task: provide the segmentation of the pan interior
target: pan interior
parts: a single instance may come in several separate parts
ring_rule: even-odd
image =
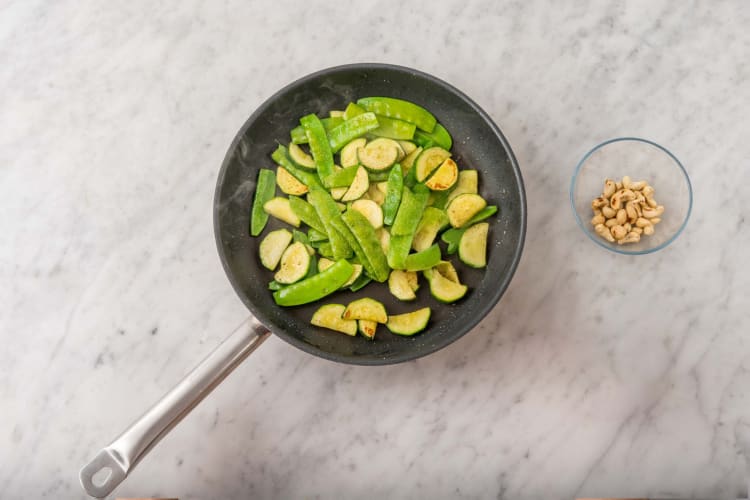
[[[373,64],[362,64],[331,68],[308,76],[289,85],[267,100],[246,122],[230,147],[218,178],[214,207],[214,223],[218,248],[226,273],[239,296],[256,317],[278,336],[307,352],[332,360],[356,364],[390,364],[417,358],[446,346],[467,332],[492,309],[505,290],[520,259],[525,231],[525,199],[521,175],[509,145],[488,116],[464,95],[449,85],[428,75],[402,67]],[[452,134],[454,141],[452,152],[459,167],[479,170],[480,195],[500,208],[498,214],[489,220],[488,268],[476,270],[463,265],[455,255],[450,258],[458,270],[462,282],[471,288],[465,298],[455,304],[441,304],[431,297],[426,280],[421,276],[416,302],[400,302],[389,293],[386,284],[372,283],[358,292],[338,292],[317,303],[291,308],[276,307],[266,286],[274,275],[259,264],[258,245],[268,231],[285,226],[272,218],[260,238],[249,237],[249,217],[259,168],[275,168],[269,155],[279,143],[288,143],[290,129],[297,125],[299,117],[311,112],[324,117],[332,109],[344,109],[347,103],[366,96],[390,96],[412,101],[431,111]],[[347,303],[364,295],[383,301],[391,315],[427,306],[432,307],[432,316],[427,330],[412,337],[394,336],[381,324],[373,342],[361,336],[352,337],[309,325],[312,314],[323,303]]]

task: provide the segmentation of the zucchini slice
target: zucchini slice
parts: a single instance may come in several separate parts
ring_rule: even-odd
[[[468,193],[473,194],[478,194],[478,175],[476,170],[461,170],[458,174],[458,178],[454,188],[450,193],[446,202],[446,207],[455,198],[460,195]]]
[[[390,316],[386,326],[392,333],[399,335],[409,336],[419,332],[425,329],[430,319],[431,311],[430,307],[426,307],[412,312],[403,314]]]
[[[437,272],[447,279],[456,283],[460,283],[460,281],[456,270],[450,261],[440,261],[434,268]]]
[[[358,325],[358,329],[361,334],[365,337],[370,340],[374,340],[375,335],[378,323],[374,321],[361,319],[357,321]]]
[[[277,183],[282,192],[289,195],[295,195],[299,196],[308,192],[308,187],[302,183],[289,173],[284,167],[278,165],[276,176]]]
[[[339,200],[345,195],[349,188],[350,187],[341,187],[339,188],[333,188],[329,191],[331,195],[334,200]]]
[[[401,270],[392,270],[388,280],[388,286],[390,293],[400,300],[405,301],[416,300],[416,295],[409,282],[408,274],[409,272]]]
[[[262,240],[259,246],[259,254],[262,265],[272,271],[276,268],[284,252],[292,240],[292,233],[284,228],[269,232],[267,236]]]
[[[444,191],[449,189],[456,183],[458,176],[458,166],[451,158],[447,158],[434,172],[424,184],[433,191]]]
[[[416,148],[417,150],[417,145],[410,141],[404,140],[401,140],[397,141],[406,155],[408,155],[412,153]]]
[[[264,204],[263,208],[265,212],[274,217],[296,227],[299,227],[301,221],[293,211],[290,206],[288,198],[279,197],[275,197]]]
[[[375,202],[371,200],[360,199],[353,202],[350,208],[357,211],[364,215],[364,216],[376,230],[381,228],[383,225],[383,212],[380,206]]]
[[[486,202],[482,197],[477,194],[466,193],[458,196],[451,201],[446,210],[450,224],[456,228],[460,228],[476,214],[486,207]]]
[[[288,152],[291,159],[299,166],[309,170],[315,170],[315,165],[314,160],[311,155],[307,154],[301,147],[293,142],[290,142],[288,146]]]
[[[391,139],[383,138],[378,138],[366,144],[366,146],[357,150],[357,154],[359,162],[369,169],[379,171],[387,169],[393,165],[397,160],[400,147],[397,142]]]
[[[489,224],[485,222],[480,222],[468,228],[461,237],[458,250],[458,254],[461,261],[472,267],[481,268],[486,266],[487,239],[489,228]]]
[[[437,168],[447,159],[451,157],[451,153],[443,148],[437,147],[432,147],[422,151],[415,163],[416,173],[416,179],[418,182],[422,182]]]
[[[345,305],[337,304],[328,304],[320,307],[313,315],[311,320],[311,324],[346,334],[351,336],[355,336],[357,331],[357,321],[344,319],[341,317],[345,309]]]
[[[377,188],[383,195],[387,195],[387,181],[376,182],[375,184]]]
[[[405,176],[413,165],[417,158],[418,158],[424,149],[420,147],[418,147],[407,155],[401,163],[402,168]]]
[[[397,153],[398,153],[397,157],[396,162],[400,162],[401,161],[405,158],[406,154],[400,143],[400,141],[396,140],[395,143],[397,147]]]
[[[419,288],[418,274],[416,272],[410,271],[405,271],[408,282],[413,291],[416,292]]]
[[[390,242],[390,233],[385,227],[381,227],[377,232],[377,234],[382,250],[387,256]]]
[[[357,152],[359,148],[364,148],[368,141],[364,138],[359,138],[351,141],[345,146],[342,149],[340,153],[340,160],[341,166],[345,168],[357,165],[359,162]]]
[[[307,249],[307,245],[300,242],[294,242],[286,248],[280,259],[280,267],[274,276],[275,281],[282,284],[293,284],[306,276],[310,267],[311,256]]]
[[[384,195],[377,186],[377,183],[371,183],[367,194],[369,198],[379,205],[383,205],[385,201],[385,193]]]
[[[442,275],[434,269],[428,269],[423,272],[429,283],[431,294],[438,300],[445,303],[449,303],[454,302],[462,298],[468,290],[467,286],[460,283],[453,282]]]
[[[334,118],[344,118],[344,113],[346,113],[342,110],[331,110],[329,113],[329,117]]]
[[[382,303],[372,298],[365,297],[351,302],[347,306],[342,316],[345,319],[363,319],[373,321],[380,323],[386,323],[388,320],[386,309]]]
[[[354,179],[345,194],[341,197],[341,201],[344,202],[356,200],[362,197],[368,190],[370,185],[368,176],[365,168],[359,167],[354,178]]]
[[[449,223],[447,215],[443,211],[433,207],[426,207],[415,233],[412,243],[412,247],[415,251],[419,252],[428,248],[432,245],[439,231],[446,227]]]

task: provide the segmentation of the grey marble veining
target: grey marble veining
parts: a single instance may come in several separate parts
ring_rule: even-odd
[[[651,2],[376,2],[351,5],[317,2],[5,2],[0,17],[0,305],[0,498],[80,498],[77,469],[225,337],[248,314],[224,277],[213,243],[211,209],[214,181],[230,139],[252,110],[281,86],[312,71],[341,63],[371,61],[401,64],[427,71],[461,88],[491,114],[509,138],[522,167],[530,204],[525,257],[504,299],[475,330],[445,350],[415,362],[384,368],[349,367],[313,358],[273,337],[176,428],[142,463],[117,492],[119,496],[178,496],[182,498],[565,498],[594,495],[735,498],[746,493],[746,459],[750,446],[750,273],[748,269],[750,174],[750,4],[746,2]],[[574,164],[593,144],[621,134],[643,136],[666,145],[685,163],[696,193],[692,220],[676,244],[654,255],[632,258],[610,254],[591,244],[575,225],[566,196]]]

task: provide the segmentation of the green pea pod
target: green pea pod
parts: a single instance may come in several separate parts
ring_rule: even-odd
[[[401,199],[403,187],[403,174],[400,164],[396,163],[391,170],[387,182],[387,187],[384,204],[383,205],[383,221],[385,225],[392,225],[394,221]]]
[[[405,186],[402,188],[402,198],[391,231],[392,236],[413,236],[416,230],[429,197],[429,190],[423,185],[416,185],[414,191]]]
[[[371,183],[382,182],[387,181],[390,173],[389,169],[384,171],[368,171],[368,179]]]
[[[391,118],[402,120],[413,124],[421,130],[428,132],[432,132],[436,124],[436,119],[429,111],[411,102],[399,99],[384,97],[368,97],[357,100],[357,104],[368,111]]]
[[[390,267],[394,269],[405,269],[407,257],[411,248],[412,236],[391,236],[390,238],[387,257],[387,261]]]
[[[290,208],[300,220],[318,232],[327,234],[325,227],[314,207],[310,204],[299,197],[290,195],[289,200]]]
[[[342,285],[348,281],[354,271],[353,267],[348,261],[341,259],[324,271],[313,276],[302,280],[273,293],[274,301],[281,306],[292,306],[305,304],[316,301],[338,290]]]
[[[371,277],[364,273],[355,280],[349,288],[353,292],[355,292],[362,288],[372,281]]]
[[[280,144],[271,156],[274,161],[279,165],[285,168],[296,179],[310,188],[320,185],[317,175],[313,173],[304,170],[295,165],[293,161],[289,157],[287,148]]]
[[[335,153],[339,151],[342,147],[352,140],[364,135],[368,132],[378,128],[379,122],[374,113],[368,112],[357,116],[345,121],[328,133],[328,139],[331,150]]]
[[[326,241],[328,240],[328,235],[324,231],[320,231],[315,229],[311,227],[311,228],[308,232],[308,238],[312,245],[317,242]]]
[[[424,250],[407,256],[405,260],[405,269],[408,271],[420,271],[434,267],[441,261],[441,254],[439,246],[436,243]]]
[[[269,218],[268,214],[264,211],[263,206],[266,202],[273,198],[275,194],[275,175],[274,171],[267,169],[260,169],[258,176],[251,215],[250,234],[253,236],[258,236],[264,228]]]
[[[318,175],[325,185],[326,180],[334,171],[333,153],[332,153],[326,132],[319,118],[314,114],[308,114],[300,119],[301,124],[305,130],[316,167]]]
[[[416,172],[417,168],[413,165],[409,169],[404,179],[404,186],[405,186],[411,189],[417,185]]]
[[[331,220],[332,225],[336,228],[337,232],[344,238],[352,249],[358,261],[371,276],[375,274],[371,263],[365,254],[358,240],[351,231],[339,214],[339,215]]]
[[[303,127],[302,126],[298,126],[290,131],[291,141],[296,144],[304,144],[308,143],[307,136]],[[328,118],[324,118],[320,119],[326,132],[327,132],[343,123],[344,119],[340,117],[332,117]]]
[[[452,146],[452,137],[445,127],[444,127],[438,122],[431,134],[420,130],[416,131],[414,135],[414,142],[418,145],[426,149],[433,146],[433,145],[441,147],[446,150],[450,150]]]
[[[328,192],[320,188],[310,189],[308,195],[308,199],[310,203],[315,209],[326,230],[326,234],[328,234],[332,254],[335,260],[350,258],[352,255],[352,249],[342,234],[333,226],[333,219],[337,217],[340,213],[338,207],[333,199]]]
[[[355,210],[348,210],[341,215],[341,217],[357,240],[362,249],[364,256],[359,256],[360,260],[364,259],[368,260],[373,272],[372,278],[379,282],[383,282],[387,280],[389,276],[389,270],[388,263],[377,236],[373,227],[364,215]]]
[[[334,259],[334,256],[332,246],[330,242],[324,242],[319,245],[317,249],[321,256],[330,259]]]
[[[344,119],[349,120],[359,115],[366,113],[365,109],[355,103],[351,102],[347,106],[344,112]]]
[[[431,206],[440,209],[444,209],[447,202],[452,189],[447,189],[449,190],[438,191],[432,192],[432,202]]]
[[[412,123],[396,119],[381,115],[376,115],[379,126],[369,132],[374,136],[402,140],[411,140],[415,134],[416,126]]]
[[[328,188],[349,187],[355,178],[359,165],[355,165],[348,167],[346,167],[334,173],[326,180]]]
[[[282,284],[274,280],[273,280],[268,283],[268,289],[274,291],[280,290],[281,289],[287,286],[287,285]]]
[[[304,233],[298,230],[294,229],[292,231],[293,241],[302,243],[306,245],[310,244],[308,236]]]
[[[493,205],[485,207],[472,217],[465,225],[460,228],[452,228],[444,232],[441,236],[441,238],[447,245],[446,253],[450,255],[454,254],[458,249],[460,240],[464,232],[475,223],[482,221],[495,214],[498,210],[497,206]]]

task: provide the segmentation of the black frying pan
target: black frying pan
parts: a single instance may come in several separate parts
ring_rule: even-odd
[[[525,193],[520,171],[509,144],[487,114],[459,90],[432,76],[408,68],[382,64],[353,64],[326,69],[300,79],[277,92],[255,111],[240,130],[228,151],[218,178],[214,207],[214,226],[219,253],[229,280],[244,303],[259,320],[282,339],[311,354],[339,362],[367,365],[391,364],[414,359],[441,349],[465,334],[491,310],[505,291],[520,260],[525,235],[526,217]],[[460,167],[479,170],[480,195],[500,208],[498,216],[490,219],[488,267],[478,270],[462,265],[456,255],[451,258],[463,283],[470,287],[470,292],[458,303],[447,305],[434,300],[423,277],[416,302],[406,303],[398,301],[388,292],[386,284],[372,283],[356,293],[340,292],[325,299],[323,303],[346,303],[359,297],[370,296],[384,302],[389,313],[397,314],[426,306],[432,307],[432,316],[427,330],[412,337],[392,335],[381,325],[373,342],[361,336],[351,337],[310,325],[310,318],[321,303],[291,308],[277,307],[265,286],[274,275],[259,264],[258,247],[261,238],[249,238],[249,217],[259,167],[274,168],[270,155],[279,143],[289,143],[289,130],[297,125],[299,117],[312,112],[326,117],[329,110],[346,108],[347,103],[367,96],[390,96],[413,101],[431,111],[452,134],[454,158]],[[272,220],[270,228],[284,225]]]
[[[296,81],[269,98],[245,123],[230,146],[218,177],[214,203],[214,223],[217,245],[224,269],[235,290],[254,316],[226,340],[182,381],[108,446],[101,450],[80,472],[81,484],[90,496],[103,497],[110,494],[152,447],[268,336],[268,330],[310,354],[340,362],[367,365],[391,364],[418,358],[446,346],[466,333],[491,310],[505,291],[520,260],[526,228],[526,209],[523,183],[517,163],[505,138],[486,113],[457,89],[431,76],[408,68],[379,64],[356,64],[325,69]],[[259,265],[258,249],[260,238],[249,237],[249,221],[258,168],[274,166],[269,156],[279,142],[288,143],[289,132],[303,115],[344,108],[348,102],[364,96],[388,96],[410,100],[430,110],[453,135],[453,156],[460,167],[477,169],[480,174],[480,193],[488,202],[499,206],[499,213],[490,220],[488,268],[477,270],[461,265],[457,258],[452,258],[462,282],[470,286],[470,292],[461,301],[448,305],[439,303],[430,296],[427,284],[423,282],[416,301],[404,304],[392,297],[384,284],[371,284],[356,293],[340,292],[326,298],[325,303],[345,303],[363,296],[371,296],[384,302],[389,313],[396,314],[427,306],[432,307],[432,317],[426,330],[412,337],[393,336],[381,325],[373,342],[360,336],[352,337],[313,326],[309,320],[320,303],[291,308],[277,307],[267,286],[273,274]],[[271,221],[267,231],[279,223]]]

